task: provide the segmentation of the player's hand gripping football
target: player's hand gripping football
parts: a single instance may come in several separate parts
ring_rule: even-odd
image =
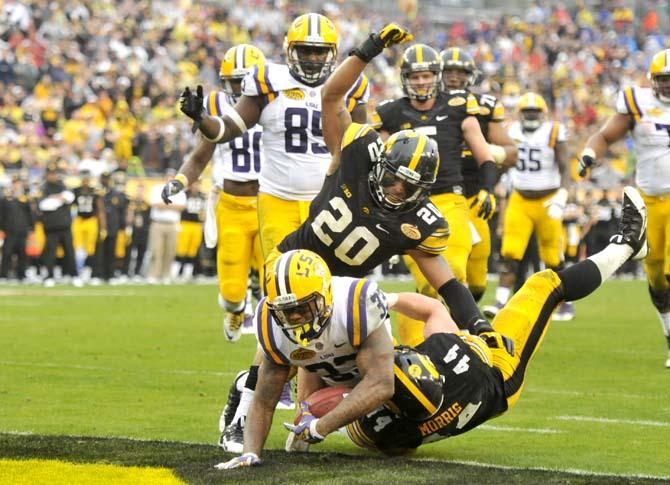
[[[316,430],[316,425],[318,420],[309,410],[309,405],[303,401],[300,404],[300,419],[297,425],[290,424],[285,422],[284,425],[287,429],[295,434],[296,438],[300,439],[308,443],[313,444],[319,443],[325,439],[325,437],[319,434]]]
[[[261,465],[261,461],[259,457],[254,453],[248,452],[234,458],[226,462],[220,463],[214,466],[217,469],[221,470],[236,469],[234,468],[248,467]]]
[[[195,94],[187,86],[181,94],[179,99],[180,109],[183,113],[193,120],[192,133],[195,133],[202,119],[202,115],[204,108],[204,97],[202,85],[198,85]]]
[[[495,195],[487,190],[481,189],[470,206],[471,208],[475,208],[478,216],[483,219],[486,220],[490,219],[493,215],[495,211],[496,207],[496,202]]]

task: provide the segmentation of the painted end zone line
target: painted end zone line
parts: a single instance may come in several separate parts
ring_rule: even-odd
[[[619,424],[634,425],[658,427],[670,427],[670,422],[642,420],[627,420],[596,417],[588,416],[579,416],[563,415],[561,416],[557,416],[556,419],[566,421],[574,421],[589,422],[609,424]]]
[[[565,431],[558,430],[549,428],[531,428],[515,427],[503,426],[489,425],[485,424],[478,426],[478,429],[493,431],[512,432],[523,432],[543,434],[555,434],[564,433]]]

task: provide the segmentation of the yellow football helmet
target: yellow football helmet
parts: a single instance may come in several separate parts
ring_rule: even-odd
[[[290,71],[300,81],[311,86],[321,85],[334,69],[337,56],[339,39],[337,31],[334,25],[329,19],[322,15],[314,13],[309,13],[300,16],[293,21],[285,38],[284,46]]]
[[[548,112],[548,107],[543,97],[538,94],[531,92],[527,92],[520,97],[517,107],[520,115],[521,124],[524,131],[534,131],[540,127],[544,118]]]
[[[653,56],[647,75],[651,83],[654,95],[661,101],[665,103],[670,103],[670,49],[666,49],[659,52]]]
[[[240,83],[245,76],[251,71],[254,66],[259,66],[265,64],[265,57],[261,51],[255,46],[248,44],[240,44],[230,48],[225,54],[221,62],[220,67],[219,76],[224,92],[235,99],[241,95],[241,86],[232,86],[232,83]]]
[[[268,309],[287,337],[301,346],[307,346],[310,341],[319,337],[330,321],[333,305],[330,270],[324,260],[312,251],[302,249],[287,252],[281,255],[267,273],[265,280]]]

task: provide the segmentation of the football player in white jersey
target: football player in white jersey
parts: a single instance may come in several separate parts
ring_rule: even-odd
[[[513,188],[504,216],[501,254],[502,258],[499,285],[496,291],[496,304],[485,307],[484,313],[492,317],[509,299],[513,290],[518,266],[523,258],[531,236],[535,233],[538,241],[540,257],[548,268],[559,270],[563,262],[562,219],[567,199],[570,178],[566,154],[566,128],[561,124],[547,119],[548,108],[544,99],[536,93],[528,92],[521,96],[518,105],[519,119],[509,127],[509,136],[518,143],[518,158],[516,166],[510,170]],[[569,306],[558,311],[568,320],[571,310]]]
[[[644,262],[651,299],[659,315],[668,346],[666,368],[670,369],[670,48],[654,54],[647,74],[651,84],[650,89],[631,85],[620,91],[616,104],[617,113],[611,116],[598,132],[590,137],[580,157],[580,175],[584,176],[588,168],[606,153],[608,146],[623,138],[630,132],[634,142],[634,154],[637,161],[636,170],[636,183],[648,208],[648,227],[649,253]]]
[[[224,334],[229,341],[238,341],[243,323],[248,276],[251,267],[258,269],[262,266],[257,211],[258,177],[263,164],[262,127],[255,125],[240,136],[226,143],[217,145],[212,157],[213,199],[216,208],[214,217],[209,217],[206,226],[207,244],[217,244],[217,272],[219,283],[219,303],[225,312],[224,323]],[[213,91],[206,98],[204,103],[207,114],[213,116],[222,116],[226,108],[234,105],[241,95],[242,80],[254,67],[265,65],[265,56],[256,46],[245,44],[240,44],[229,49],[224,55],[220,68],[221,91]]]
[[[267,297],[259,303],[254,318],[258,341],[265,357],[260,368],[256,392],[250,408],[244,435],[244,454],[218,466],[223,469],[260,464],[259,456],[271,427],[275,406],[291,367],[298,366],[306,372],[301,371],[300,393],[305,397],[324,386],[342,385],[352,388],[351,394],[332,410],[319,419],[312,416],[306,404],[302,404],[303,413],[299,424],[293,427],[293,432],[309,443],[318,443],[331,433],[380,406],[393,395],[394,386],[393,347],[388,310],[401,301],[419,298],[428,300],[440,316],[440,322],[457,329],[443,305],[438,301],[411,293],[385,295],[374,282],[364,279],[345,277],[332,277],[324,260],[312,251],[301,249],[284,252],[267,271]]]

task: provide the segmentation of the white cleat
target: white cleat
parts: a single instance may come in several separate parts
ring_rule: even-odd
[[[670,349],[668,352],[668,356],[666,361],[665,366],[668,369],[670,369]]]
[[[616,244],[626,244],[633,249],[633,256],[630,258],[637,260],[645,258],[648,252],[648,247],[646,234],[647,218],[647,209],[643,199],[637,189],[631,186],[625,186],[622,203],[622,215],[619,224],[618,233],[614,235],[610,238],[610,242]]]
[[[227,312],[224,317],[224,322],[223,326],[224,334],[227,340],[231,342],[235,342],[239,340],[242,332],[242,327],[244,323],[245,317],[244,311],[236,313],[234,312]]]

